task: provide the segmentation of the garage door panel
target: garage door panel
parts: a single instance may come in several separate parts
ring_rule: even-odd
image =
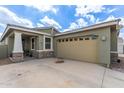
[[[98,62],[98,54],[96,53],[98,53],[97,49],[98,51],[97,47],[98,49],[97,44],[97,40],[83,40],[81,41],[75,41],[61,42],[57,42],[57,56],[59,57],[71,59],[86,61],[91,62],[96,62],[94,63]]]

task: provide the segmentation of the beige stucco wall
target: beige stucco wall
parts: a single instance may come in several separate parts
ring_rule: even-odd
[[[40,32],[48,33],[52,35],[56,35],[55,34],[60,32],[56,31],[54,30],[56,29],[54,29],[50,28],[52,29],[40,30]]]
[[[106,28],[101,28],[89,31],[84,31],[83,33],[83,31],[76,33],[74,33],[66,35],[58,36],[54,37],[54,47],[55,55],[57,55],[57,51],[56,40],[62,38],[71,37],[78,36],[82,36],[92,34],[98,35],[99,36],[98,39],[98,57],[99,61],[97,62],[105,64],[110,64],[110,36],[111,38],[110,33],[110,27],[104,27]],[[101,39],[104,35],[106,37],[106,41],[102,41]],[[83,51],[86,52],[88,51]]]
[[[52,33],[52,29],[47,29],[45,30],[41,30],[41,32],[43,32],[51,34]]]
[[[43,48],[43,35],[39,35],[37,39],[37,45],[36,43],[37,47],[37,50],[42,50]]]

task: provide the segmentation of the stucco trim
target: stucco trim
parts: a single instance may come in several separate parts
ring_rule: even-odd
[[[44,35],[43,38],[43,42],[44,42],[43,46],[43,50],[48,51],[53,50],[53,37],[47,36]],[[50,38],[51,40],[51,49],[45,49],[45,38]]]
[[[14,32],[14,40],[13,53],[22,53],[23,52],[22,45],[22,34],[18,32]]]

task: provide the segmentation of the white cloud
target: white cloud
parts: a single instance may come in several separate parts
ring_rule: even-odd
[[[103,11],[104,9],[105,11],[105,7],[102,5],[90,6],[92,5],[81,5],[83,6],[79,5],[76,7],[76,12],[75,16],[82,16],[86,15],[90,13],[98,13]]]
[[[107,18],[103,20],[98,19],[97,18],[96,23],[100,23],[110,21],[117,19],[119,19],[112,15],[109,16]]]
[[[74,22],[70,24],[69,29],[73,29],[78,28],[78,24]]]
[[[0,7],[0,26],[5,26],[5,24],[13,24],[25,26],[29,27],[33,27],[33,25],[31,21],[25,18],[18,16],[13,12],[4,7]]]
[[[79,28],[87,25],[87,23],[83,18],[79,18],[81,19],[76,20],[76,22],[71,23],[69,27],[71,29]]]
[[[117,17],[119,18],[112,16],[114,15],[110,15],[108,18],[101,22],[104,22],[109,21],[117,19],[121,19],[121,22],[120,20],[119,24],[124,26],[124,17]]]
[[[121,36],[124,40],[124,32],[120,32],[119,35],[120,38]]]
[[[56,14],[58,10],[59,9],[54,6],[50,5],[38,5],[34,4],[36,5],[26,5],[26,6],[35,8],[36,9],[41,12],[50,12],[50,11]]]
[[[91,22],[94,23],[96,21],[96,17],[95,19],[94,15],[88,14],[84,16]]]
[[[82,18],[81,18],[76,21],[79,27],[86,26],[87,24],[87,22]]]
[[[97,24],[100,20],[98,17],[96,20],[96,22]]]
[[[87,19],[89,22],[94,23],[98,22],[99,19],[97,17],[96,19],[94,15],[93,14],[94,13],[98,13],[103,12],[106,8],[102,5],[77,5],[76,7],[76,11],[75,16],[83,17]],[[92,13],[92,14],[91,14],[91,13]]]
[[[111,15],[104,21],[109,21],[117,19],[112,15]]]
[[[107,12],[110,13],[111,13],[117,10],[117,8],[112,8],[114,9],[107,9]]]
[[[63,32],[66,31],[73,29],[80,28],[86,26],[87,26],[88,23],[82,18],[81,18],[77,20],[76,21],[71,23],[69,27],[69,28],[63,30]]]
[[[41,23],[37,23],[37,26],[39,27],[43,27],[45,26]]]
[[[0,23],[0,28],[5,28],[6,26],[6,24],[4,24]]]
[[[1,31],[0,34],[0,39],[3,33]]]
[[[120,24],[124,26],[124,17],[119,18],[121,19],[121,20]]]
[[[76,10],[75,16],[81,17],[85,18],[89,20],[89,22],[93,23],[97,23],[99,20],[99,18],[95,18],[94,14],[97,13],[110,13],[108,14],[112,13],[112,12],[117,10],[117,8],[112,8],[112,9],[104,7],[106,6],[100,5],[77,5],[75,10]],[[109,16],[109,18],[104,21],[109,21],[115,18],[113,17],[115,16]]]
[[[40,19],[40,23],[36,23],[42,26],[53,26],[58,29],[61,29],[62,28],[59,23],[54,20],[55,19],[51,19],[47,16],[43,17],[45,18]]]
[[[65,32],[70,30],[72,29],[66,28],[68,29],[64,29],[61,31],[59,32]]]

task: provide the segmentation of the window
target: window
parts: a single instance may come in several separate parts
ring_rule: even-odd
[[[85,38],[85,40],[89,40],[89,38]]]
[[[45,41],[45,49],[51,49],[51,38],[47,38],[46,36]]]
[[[93,40],[97,39],[97,37],[92,37],[92,41]]]
[[[70,37],[70,41],[73,41],[72,37],[71,39]]]
[[[83,40],[83,37],[80,37],[79,40]]]
[[[62,42],[64,42],[64,39],[62,39]]]
[[[77,38],[75,36],[74,40],[77,41]]]
[[[31,38],[31,48],[32,50],[35,49],[35,38]]]
[[[60,42],[61,42],[61,39],[57,40]]]
[[[66,38],[66,42],[68,42],[68,38]]]

